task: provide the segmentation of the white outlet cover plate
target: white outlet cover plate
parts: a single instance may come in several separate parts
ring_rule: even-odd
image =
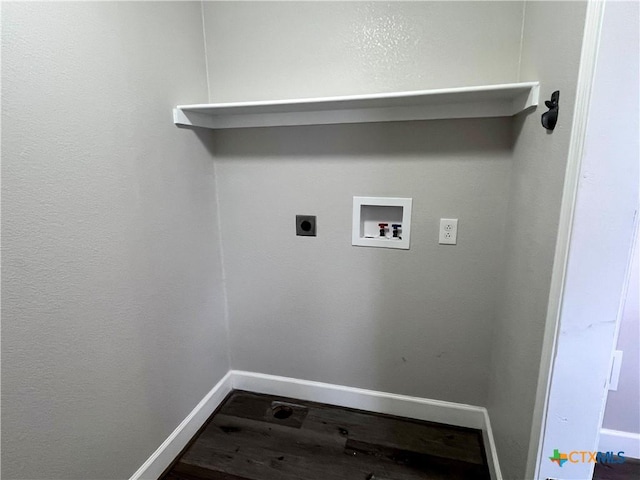
[[[352,241],[352,245],[383,248],[406,249],[410,249],[411,222],[412,206],[412,198],[384,197],[367,197],[353,196]],[[363,206],[380,207],[399,207],[402,209],[401,232],[401,239],[385,238],[366,238],[363,225],[364,220],[361,216]],[[380,221],[387,221],[383,217]]]
[[[457,245],[457,239],[458,219],[447,219],[443,218],[440,219],[439,240],[439,244],[444,245]]]

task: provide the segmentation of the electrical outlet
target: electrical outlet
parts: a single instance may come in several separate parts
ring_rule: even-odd
[[[440,219],[439,244],[446,245],[453,245],[457,244],[457,237],[458,219]]]
[[[316,216],[310,215],[296,215],[296,236],[316,236]]]

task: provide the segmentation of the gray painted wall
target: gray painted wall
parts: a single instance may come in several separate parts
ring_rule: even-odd
[[[548,99],[554,90],[560,90],[561,113],[556,128],[550,135],[540,125],[541,108],[532,116],[520,116],[514,124],[515,141],[505,243],[504,256],[504,282],[500,290],[498,314],[495,318],[488,408],[505,479],[524,479],[531,430],[547,306],[572,121],[586,7],[585,2],[553,2],[552,8],[548,2],[526,2],[520,79],[541,81],[541,100]]]
[[[231,331],[232,364],[233,368],[473,404],[484,404],[486,399],[490,338],[500,266],[501,244],[511,160],[508,119],[477,120],[238,130],[217,133],[215,157],[220,190],[220,209]],[[351,243],[352,196],[356,195],[406,196],[413,198],[411,251],[352,247]],[[460,218],[458,246],[438,246],[438,226],[440,218]],[[314,238],[295,236],[295,214],[318,215],[318,236]]]
[[[461,2],[439,1],[413,2],[204,2],[205,23],[211,101],[241,101],[357,94],[512,82],[517,80],[523,7],[524,2]]]
[[[474,404],[486,404],[492,327],[500,281],[502,237],[507,205],[512,153],[510,122],[508,118],[387,124],[259,129],[215,133],[215,159],[220,191],[220,210],[230,315],[232,363],[234,368]],[[334,95],[516,81],[523,7],[521,3],[468,2],[376,3],[322,2],[264,3],[225,2],[204,4],[211,101]],[[354,195],[413,197],[412,250],[404,251],[351,247],[351,203]],[[460,218],[459,243],[454,247],[437,245],[440,218]],[[294,237],[294,214],[318,215],[318,238]]]
[[[200,4],[196,3],[2,3],[2,247],[2,478],[126,479],[138,468],[228,370],[212,159],[206,147],[191,131],[176,129],[171,120],[171,107],[177,103],[201,101],[207,95]]]

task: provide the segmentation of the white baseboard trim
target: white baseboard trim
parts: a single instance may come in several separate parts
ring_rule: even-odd
[[[633,458],[640,459],[640,434],[607,429],[600,429],[600,434],[598,450],[602,452],[625,452],[624,456]]]
[[[145,480],[157,479],[178,455],[209,417],[233,389],[289,397],[350,408],[452,425],[478,429],[482,431],[488,465],[492,480],[502,480],[496,449],[488,413],[484,407],[448,402],[311,381],[244,371],[230,370],[203,399],[141,467],[133,475],[129,480]]]
[[[232,372],[228,372],[205,396],[197,405],[135,473],[131,476],[129,480],[156,480],[173,461],[231,391],[232,387]]]
[[[490,472],[491,480],[503,480],[502,476],[496,447],[489,416],[487,409],[482,406],[484,421],[482,429],[483,439],[487,457],[487,464]]]
[[[232,384],[234,389],[288,397],[375,412],[458,426],[480,429],[483,433],[483,439],[487,452],[487,463],[493,480],[502,480],[497,454],[487,410],[483,407],[455,403],[363,389],[325,383],[243,371],[232,370]]]

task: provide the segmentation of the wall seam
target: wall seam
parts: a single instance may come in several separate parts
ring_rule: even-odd
[[[521,82],[522,59],[524,39],[525,22],[526,10],[526,4],[527,0],[525,0],[521,3],[523,4],[522,13],[522,17],[521,32],[519,50],[518,60],[517,75],[517,82]]]
[[[227,283],[227,279],[224,256],[221,215],[219,190],[218,185],[218,177],[217,164],[215,156],[215,137],[214,139],[213,152],[212,157],[214,176],[214,183],[216,207],[216,212],[218,231],[218,238],[222,277],[223,294],[224,304],[224,315],[227,345],[227,358],[230,371],[233,366],[232,360],[231,347],[230,320]]]
[[[210,75],[209,74],[209,66],[206,35],[205,19],[204,4],[205,0],[201,0],[201,11],[202,27],[204,50],[204,55],[205,69],[207,89],[207,101],[211,103]]]
[[[216,149],[215,144],[215,137],[214,137],[212,157],[214,180],[214,184],[216,208],[215,208],[218,233],[219,252],[222,277],[223,299],[223,310],[226,340],[226,351],[227,355],[228,369],[231,370],[233,365],[232,361],[231,346],[230,321],[228,296],[227,279],[224,256],[220,201],[217,165],[215,154]],[[201,6],[202,28],[204,47],[204,56],[207,90],[207,101],[211,102],[211,96],[209,68],[209,61],[207,45],[205,15],[204,8],[205,0],[201,0]]]

